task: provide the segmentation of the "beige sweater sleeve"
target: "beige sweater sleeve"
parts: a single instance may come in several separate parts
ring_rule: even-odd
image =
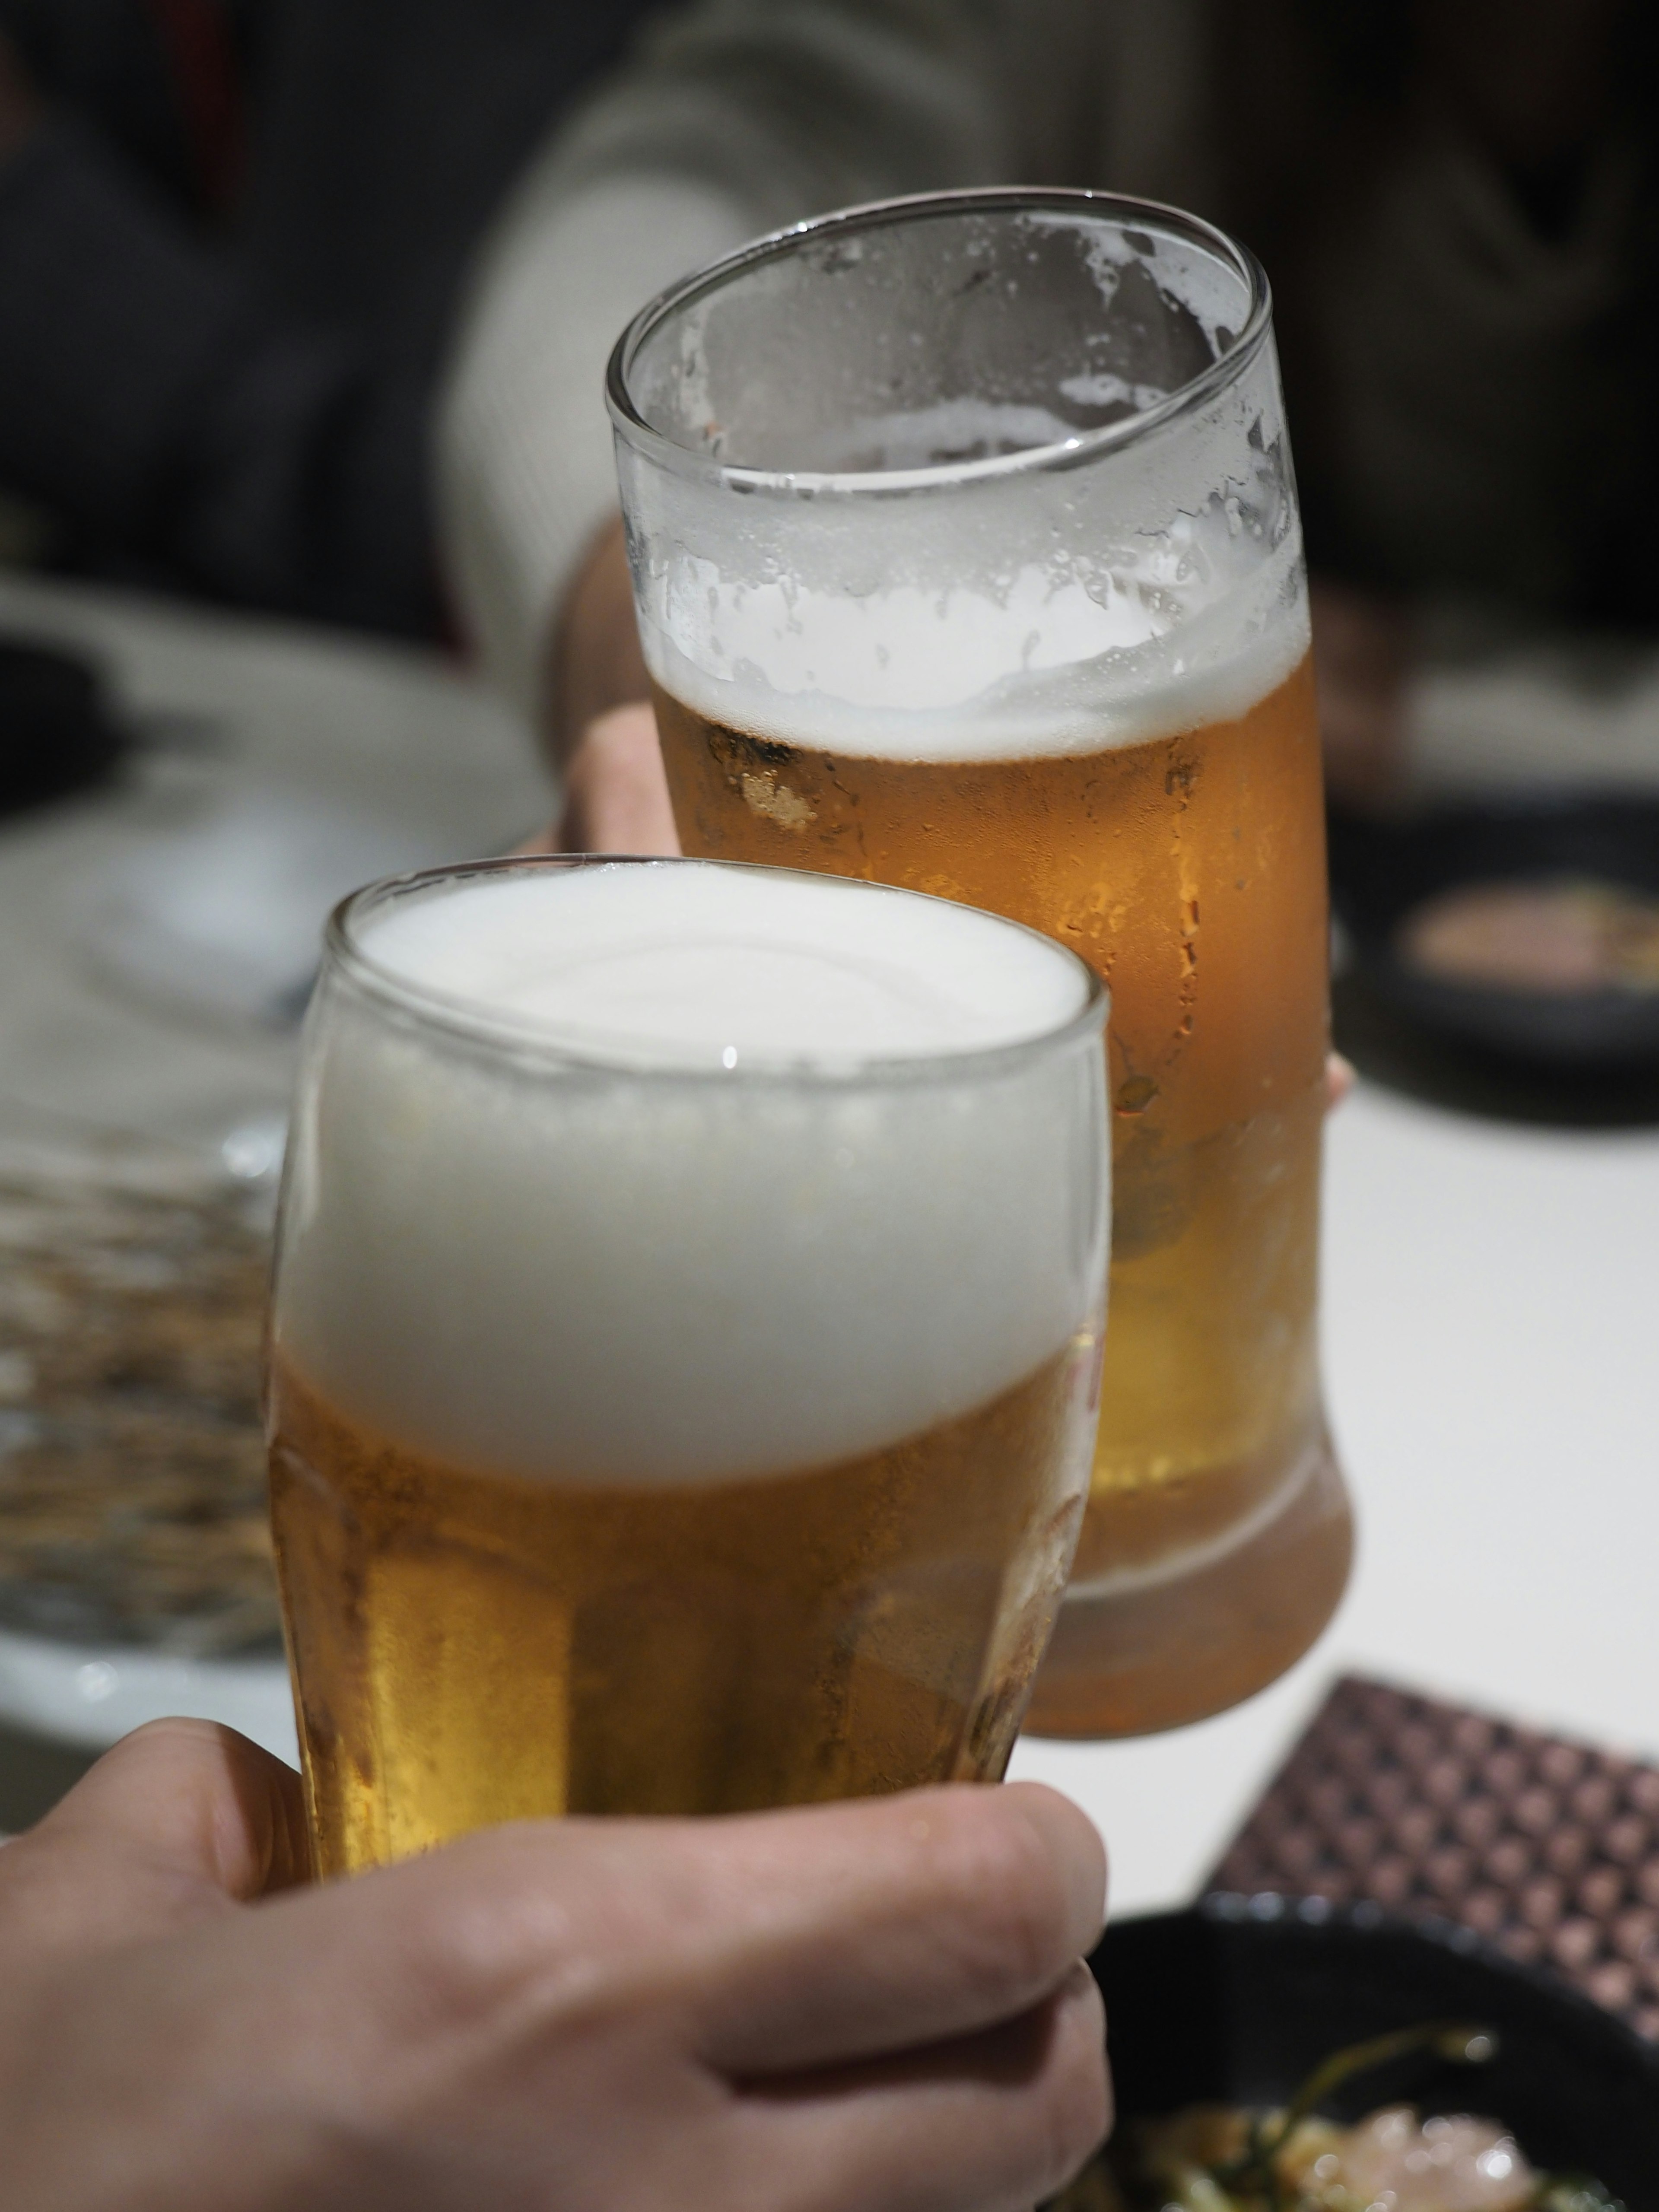
[[[602,382],[611,346],[640,304],[677,276],[738,244],[757,227],[732,195],[691,180],[621,176],[597,179],[567,194],[538,193],[498,237],[452,370],[440,420],[438,456],[440,527],[447,574],[465,626],[490,675],[532,720],[540,707],[552,617],[587,545],[617,504],[616,477]]]
[[[464,620],[499,682],[532,714],[539,702],[550,624],[584,551],[615,505],[614,462],[601,382],[610,348],[636,308],[674,278],[762,232],[824,209],[901,192],[978,183],[1044,182],[1093,173],[1104,10],[1092,0],[702,0],[659,28],[621,74],[546,143],[485,246],[450,367],[437,432],[439,507],[447,565]]]

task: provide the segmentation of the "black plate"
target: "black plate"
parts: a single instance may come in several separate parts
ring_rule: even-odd
[[[1396,821],[1369,818],[1333,809],[1329,820],[1333,906],[1352,943],[1356,965],[1370,988],[1391,1008],[1437,1036],[1557,1070],[1585,1072],[1659,1062],[1659,993],[1605,991],[1567,994],[1512,990],[1455,983],[1431,977],[1396,956],[1395,933],[1407,912],[1428,898],[1454,888],[1503,879],[1585,877],[1659,896],[1659,799],[1634,793],[1575,799],[1557,794],[1522,795],[1491,805],[1433,810]]]
[[[45,803],[102,780],[117,764],[125,747],[125,736],[110,712],[98,674],[90,665],[70,653],[31,643],[0,639],[0,816]]]
[[[1534,2166],[1594,2174],[1633,2212],[1659,2212],[1659,2056],[1620,2022],[1549,1975],[1515,1966],[1461,1929],[1406,1926],[1364,1906],[1341,1912],[1316,1902],[1214,1898],[1195,1911],[1129,1920],[1110,1928],[1091,1962],[1104,1996],[1119,2116],[1155,2115],[1195,2101],[1280,2106],[1320,2059],[1343,2045],[1431,2020],[1469,2021],[1497,2031],[1497,2057],[1478,2067],[1413,2058],[1366,2075],[1331,2101],[1332,2116],[1352,2122],[1389,2100],[1412,2101],[1425,2111],[1471,2112],[1504,2122]]]

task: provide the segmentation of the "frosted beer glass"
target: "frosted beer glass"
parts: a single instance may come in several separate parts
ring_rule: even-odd
[[[1083,963],[1031,930],[901,890],[698,862],[517,862],[444,871],[361,892],[336,914],[309,1021],[279,1223],[268,1388],[273,1522],[318,1860],[325,1874],[380,1864],[495,1821],[563,1814],[714,1813],[1001,1776],[1064,1586],[1086,1496],[1107,1263],[1102,989]]]
[[[1271,1681],[1309,1646],[1336,1605],[1350,1565],[1352,1522],[1322,1409],[1315,1330],[1322,1077],[1327,1046],[1327,908],[1320,766],[1301,538],[1264,275],[1220,233],[1172,210],[1094,194],[997,191],[896,203],[823,218],[744,250],[647,307],[617,346],[608,386],[641,630],[684,849],[906,884],[1026,921],[1079,951],[1112,989],[1109,1076],[1115,1197],[1109,1319],[1091,1498],[1072,1583],[1028,1723],[1051,1734],[1115,1735],[1164,1728],[1220,1709]]]

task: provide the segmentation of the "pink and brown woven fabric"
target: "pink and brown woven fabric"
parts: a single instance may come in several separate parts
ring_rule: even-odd
[[[1659,1769],[1356,1676],[1341,1679],[1206,1886],[1211,1891],[1322,1897],[1340,1904],[1370,1901],[1409,1918],[1437,1917],[1466,1925],[1518,1960],[1548,1966],[1647,2036],[1659,2039]]]

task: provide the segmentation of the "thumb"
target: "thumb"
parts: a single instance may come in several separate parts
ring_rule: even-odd
[[[88,1949],[161,1936],[186,1923],[307,1879],[309,1857],[301,1779],[292,1770],[232,1729],[199,1720],[175,1719],[154,1723],[131,1734],[105,1755],[49,1815],[0,1853],[0,1934],[33,1947]]]

